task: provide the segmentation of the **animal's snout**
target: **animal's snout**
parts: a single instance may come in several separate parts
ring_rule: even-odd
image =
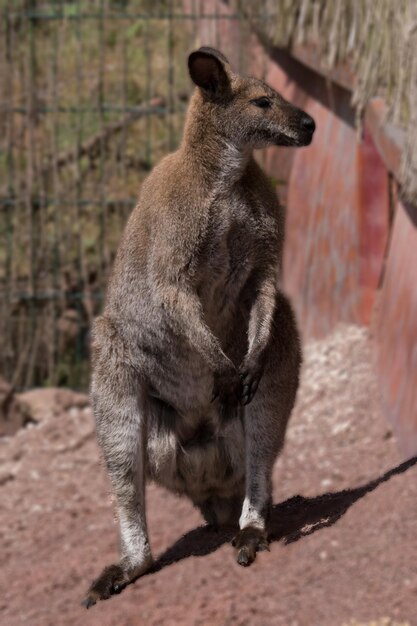
[[[313,118],[307,114],[303,114],[300,124],[302,129],[311,133],[313,133],[316,127],[315,122]]]

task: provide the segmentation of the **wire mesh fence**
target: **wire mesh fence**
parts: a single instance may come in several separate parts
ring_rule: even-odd
[[[186,104],[191,88],[185,62],[187,54],[196,43],[197,25],[202,19],[211,22],[215,36],[221,20],[241,20],[238,14],[205,13],[206,2],[165,0],[52,0],[0,0],[1,13],[0,86],[0,300],[0,374],[19,389],[37,385],[66,385],[85,388],[88,378],[88,344],[90,322],[100,309],[107,277],[125,221],[136,201],[141,182],[155,162],[179,143]]]

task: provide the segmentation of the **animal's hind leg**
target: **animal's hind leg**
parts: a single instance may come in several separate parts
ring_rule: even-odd
[[[293,407],[298,386],[301,357],[299,338],[294,316],[288,301],[282,294],[278,294],[271,340],[267,351],[265,370],[257,391],[251,403],[246,406],[244,419],[246,444],[246,486],[245,497],[239,523],[240,529],[233,542],[237,550],[237,559],[239,564],[246,566],[251,564],[255,558],[257,551],[268,549],[267,532],[267,519],[270,511],[272,494],[272,471],[274,463],[283,445],[288,420]]]
[[[92,398],[96,421],[97,435],[115,497],[120,529],[120,561],[104,569],[100,576],[91,585],[84,603],[87,608],[100,599],[106,599],[149,568],[152,563],[152,558],[148,540],[145,511],[145,440],[146,436],[145,403],[144,395],[136,372],[127,361],[123,344],[109,321],[99,318],[95,331],[94,358],[94,368],[92,386]]]

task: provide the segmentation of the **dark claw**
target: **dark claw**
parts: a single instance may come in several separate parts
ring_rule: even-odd
[[[247,552],[245,548],[242,548],[239,552],[237,560],[239,564],[245,567],[250,565],[251,561]]]
[[[257,552],[261,552],[266,551],[270,552],[270,548],[268,543],[266,542],[261,542],[257,547]]]
[[[96,600],[95,600],[91,597],[86,597],[81,603],[81,605],[88,609],[96,604]]]
[[[255,378],[249,379],[248,382],[244,382],[246,379],[250,375],[246,374],[242,374],[242,379],[243,383],[244,381],[240,402],[243,406],[249,404],[252,400],[258,388],[260,380],[260,377],[258,376]]]
[[[251,402],[258,387],[260,378],[256,371],[250,370],[244,370],[240,372],[241,385],[241,392],[239,401],[241,405],[245,406]]]

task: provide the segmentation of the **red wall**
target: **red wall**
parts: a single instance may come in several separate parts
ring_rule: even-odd
[[[417,453],[417,209],[397,202],[385,274],[376,313],[374,326],[376,338],[376,367],[379,379],[384,409],[402,443],[403,449],[408,457]]]

